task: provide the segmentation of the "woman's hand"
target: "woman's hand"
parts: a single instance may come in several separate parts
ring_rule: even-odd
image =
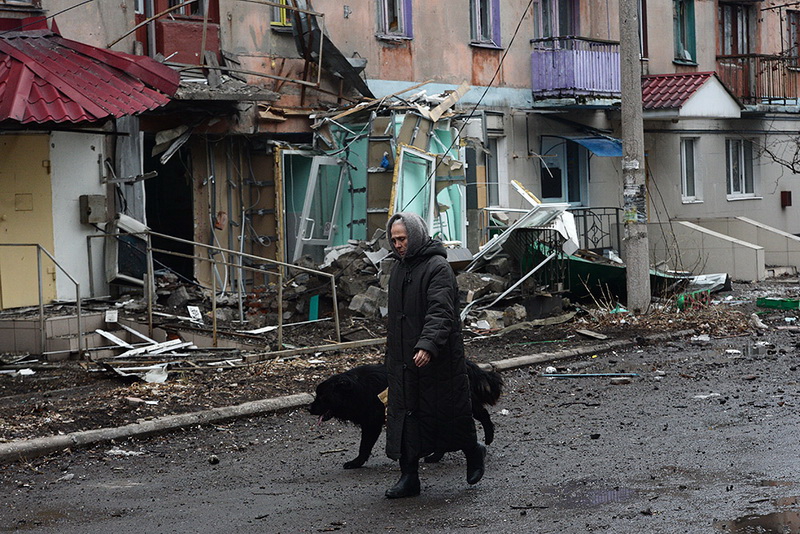
[[[421,349],[416,352],[413,358],[414,362],[417,367],[423,367],[429,363],[431,359],[431,354],[427,350]]]

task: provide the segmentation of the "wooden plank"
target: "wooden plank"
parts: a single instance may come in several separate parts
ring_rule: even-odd
[[[576,329],[575,332],[584,336],[600,340],[608,339],[608,336],[603,334],[599,333],[586,329]]]

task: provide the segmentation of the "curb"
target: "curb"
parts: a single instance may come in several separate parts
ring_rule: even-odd
[[[118,439],[147,436],[197,425],[213,423],[243,417],[261,415],[304,406],[313,402],[314,396],[307,393],[292,395],[244,403],[239,405],[217,408],[186,414],[164,416],[141,422],[117,427],[75,432],[67,434],[24,440],[17,440],[6,443],[0,443],[0,464],[22,461],[68,449],[88,446]],[[498,371],[505,371],[537,364],[599,353],[629,346],[635,344],[635,340],[616,340],[592,346],[534,355],[517,357],[481,364],[482,368]],[[646,337],[647,342],[662,341],[691,334],[694,330],[683,330],[678,332],[659,334]]]

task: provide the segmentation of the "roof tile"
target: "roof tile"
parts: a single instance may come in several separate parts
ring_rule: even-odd
[[[653,110],[676,109],[682,107],[691,96],[711,78],[716,74],[712,72],[699,72],[697,73],[685,73],[650,75],[642,77],[642,98],[644,110]]]
[[[69,40],[44,29],[0,34],[0,121],[11,120],[26,123],[95,121],[140,113],[165,105],[178,88],[179,74],[168,67],[150,58],[106,50]],[[17,75],[21,72],[27,75],[23,78]]]

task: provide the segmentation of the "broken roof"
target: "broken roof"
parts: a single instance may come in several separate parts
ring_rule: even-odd
[[[72,123],[89,122],[141,113],[167,104],[178,87],[179,75],[170,68],[150,58],[102,49],[64,38],[48,29],[0,33],[0,121],[11,120],[23,123],[68,122]]]

